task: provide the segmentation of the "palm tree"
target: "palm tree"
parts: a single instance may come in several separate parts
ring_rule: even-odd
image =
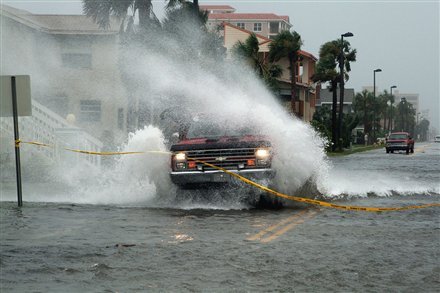
[[[406,99],[402,98],[402,99],[396,108],[396,118],[395,116],[396,121],[395,128],[396,130],[409,132],[413,131],[416,123],[415,118],[416,112],[412,104],[406,101]]]
[[[290,78],[291,86],[291,99],[292,109],[293,113],[296,113],[295,104],[297,100],[296,87],[296,77],[297,73],[296,70],[296,66],[298,59],[298,52],[301,48],[302,44],[301,36],[295,31],[291,32],[287,31],[283,31],[276,36],[269,45],[270,50],[269,53],[269,61],[274,62],[278,61],[282,58],[287,57],[289,61]]]
[[[110,25],[110,16],[115,16],[123,21],[125,21],[129,10],[131,9],[133,17],[137,11],[139,15],[139,26],[142,28],[146,28],[150,25],[151,20],[155,18],[152,8],[152,0],[109,0],[105,1],[87,0],[83,0],[83,11],[86,16],[90,17],[102,28],[107,29]]]
[[[139,114],[143,107],[140,103],[138,94],[136,94],[136,90],[141,83],[133,70],[132,65],[136,63],[141,54],[132,54],[140,49],[138,48],[147,47],[153,50],[163,51],[167,49],[166,45],[166,41],[150,38],[151,33],[156,32],[163,36],[167,35],[177,27],[184,22],[182,18],[176,17],[184,14],[183,10],[193,9],[199,13],[201,22],[196,22],[198,28],[203,29],[205,23],[203,19],[207,20],[207,12],[199,12],[198,1],[188,2],[189,1],[168,0],[167,16],[173,16],[173,19],[167,18],[162,25],[153,13],[152,0],[107,0],[103,1],[91,0],[83,0],[83,10],[86,15],[91,18],[102,28],[108,28],[110,25],[110,20],[113,15],[121,20],[121,44],[122,50],[120,50],[119,63],[122,80],[127,88],[130,102],[129,105],[128,125],[130,130],[134,130],[139,126]],[[210,38],[206,47],[215,47],[218,43],[216,39]],[[139,25],[135,27],[134,22],[135,15],[139,16]],[[185,37],[179,36],[171,36],[176,40],[181,40]],[[181,28],[179,34],[184,30]],[[190,18],[195,19],[191,14]]]
[[[386,131],[387,118],[389,115],[389,108],[388,103],[390,100],[390,94],[385,90],[376,100],[376,113],[378,113],[377,117],[380,120],[376,121],[375,120],[377,130],[384,132]],[[381,119],[383,119],[383,127],[382,129]]]
[[[200,11],[199,2],[198,0],[193,0],[192,2],[185,0],[168,0],[166,7],[167,12],[176,8],[188,7],[189,9],[195,17],[201,20],[202,24],[205,24],[207,19],[208,12],[206,11]]]
[[[340,74],[337,69],[342,48],[344,55],[344,78],[346,81],[350,78],[348,74],[351,70],[350,62],[356,61],[356,49],[351,49],[349,41],[344,40],[342,44],[340,39],[327,42],[321,46],[319,54],[319,60],[316,66],[315,74],[312,78],[315,82],[330,83],[330,90],[333,96],[332,103],[332,133],[333,151],[336,147],[338,138],[337,129],[337,88],[340,81]]]
[[[311,122],[312,127],[324,137],[328,142],[332,142],[331,131],[332,124],[331,117],[331,112],[330,108],[326,106],[322,106],[322,107],[317,108],[313,116],[313,120]],[[332,151],[332,145],[330,145],[325,148]]]
[[[237,59],[244,62],[252,68],[256,73],[260,77],[264,80],[266,84],[272,91],[276,91],[278,86],[277,79],[282,75],[282,70],[280,66],[272,63],[267,63],[264,57],[260,51],[259,53],[259,44],[257,36],[253,32],[244,42],[238,41],[234,46],[232,50],[232,55]]]
[[[363,122],[364,128],[364,134],[367,134],[370,139],[371,137],[372,124],[375,110],[374,98],[372,93],[366,90],[365,90],[360,93],[357,93],[354,99],[353,104],[353,109],[359,120]]]
[[[395,100],[394,95],[389,94],[391,95],[390,96],[389,100],[390,102],[389,111],[388,128],[387,126],[388,132],[391,132],[393,129],[393,119],[395,111],[395,108],[393,104],[394,104]]]

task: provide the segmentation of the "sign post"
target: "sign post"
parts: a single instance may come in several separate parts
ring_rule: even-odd
[[[17,100],[16,85],[16,77],[12,75],[11,80],[11,88],[12,104],[13,114],[14,134],[15,148],[16,170],[17,193],[18,199],[17,197],[18,206],[21,207],[22,205],[22,193],[21,172],[20,149],[19,139],[18,118]]]
[[[31,116],[30,80],[30,76],[1,76],[1,94],[0,98],[1,108],[0,116],[10,116],[11,112],[12,112],[14,128],[15,152],[16,170],[17,192],[17,200],[19,208],[23,205],[22,200],[22,188],[21,171],[19,133],[18,120],[18,116]]]

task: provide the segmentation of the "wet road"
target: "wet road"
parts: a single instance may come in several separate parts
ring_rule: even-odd
[[[2,202],[0,210],[1,222],[1,292],[182,292],[266,291],[325,292],[330,291],[357,292],[397,291],[402,292],[438,292],[440,288],[440,208],[378,213],[344,211],[315,207],[298,208],[273,211],[249,209],[241,210],[207,209],[147,208],[49,203],[26,203],[22,209],[17,209],[13,202]],[[439,163],[440,145],[427,144],[418,146],[414,155],[388,154],[381,150],[332,159],[334,170],[329,180],[339,180],[334,189],[351,196],[337,204],[380,206],[416,205],[440,201],[436,191],[440,170]],[[354,197],[355,186],[366,196]],[[393,196],[378,196],[390,190]]]

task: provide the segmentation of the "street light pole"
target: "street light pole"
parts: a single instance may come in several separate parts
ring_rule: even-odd
[[[394,88],[396,88],[398,87],[394,85],[390,87],[391,104],[390,109],[390,114],[388,128],[389,134],[392,130],[393,118],[392,115],[393,117],[393,104],[392,99],[393,101],[393,96],[392,92]]]
[[[376,121],[376,77],[375,79],[376,72],[382,72],[382,70],[380,69],[375,69],[373,72],[373,103],[374,107],[373,112],[374,116],[373,117],[373,143],[377,142],[376,141]]]
[[[340,94],[339,119],[339,125],[337,135],[337,143],[340,151],[341,149],[342,151],[342,135],[343,115],[344,91],[344,57],[345,59],[344,52],[344,37],[350,37],[355,36],[350,32],[346,32],[348,33],[341,34],[341,46],[339,62],[340,72],[340,88],[339,86]]]

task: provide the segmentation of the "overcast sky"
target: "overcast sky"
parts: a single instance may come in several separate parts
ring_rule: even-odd
[[[360,92],[363,86],[373,86],[373,69],[380,68],[384,71],[376,74],[376,86],[381,90],[388,89],[395,84],[399,93],[419,93],[421,110],[429,109],[431,124],[440,131],[440,82],[439,67],[440,44],[439,19],[440,9],[439,0],[423,1],[364,1],[366,0],[336,1],[325,0],[315,1],[278,0],[272,1],[256,0],[222,1],[200,0],[200,4],[227,4],[233,6],[239,12],[263,12],[289,16],[294,29],[301,35],[304,42],[303,49],[318,57],[319,49],[323,43],[339,38],[342,33],[352,32],[354,37],[347,39],[358,52],[357,62],[353,63],[349,81],[345,85]],[[58,14],[82,14],[82,5],[80,0],[25,0],[0,0],[1,3],[35,13]],[[162,15],[164,0],[153,1],[156,14]]]

